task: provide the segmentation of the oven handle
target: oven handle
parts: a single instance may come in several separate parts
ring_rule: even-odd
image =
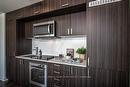
[[[46,68],[43,68],[31,67],[31,69],[35,69],[33,68],[40,70],[44,70]]]

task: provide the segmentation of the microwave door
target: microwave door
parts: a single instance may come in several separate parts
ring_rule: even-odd
[[[43,25],[39,26],[34,26],[33,32],[34,36],[41,35],[46,35],[50,34],[50,25]]]

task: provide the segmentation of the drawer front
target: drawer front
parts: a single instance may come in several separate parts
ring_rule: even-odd
[[[61,70],[62,72],[62,65],[58,64],[54,64],[53,67],[54,71],[60,72]]]

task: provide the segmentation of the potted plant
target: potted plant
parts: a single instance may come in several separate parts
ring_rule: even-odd
[[[80,57],[81,62],[85,59],[86,49],[87,48],[81,47],[83,48],[78,48],[76,52],[77,53],[79,54],[79,59]]]

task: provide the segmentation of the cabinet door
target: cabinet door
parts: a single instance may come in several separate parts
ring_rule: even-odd
[[[71,1],[69,0],[60,0],[60,4],[61,8],[65,8],[70,6],[71,5]]]
[[[19,9],[15,11],[14,10],[15,15],[15,19],[19,19],[24,17],[24,8],[20,8],[22,9]]]
[[[56,0],[50,0],[50,6],[49,4],[50,11],[56,10]]]
[[[71,85],[75,83],[72,83],[71,79],[73,76],[71,72],[71,66],[65,65],[63,65],[62,78],[63,76],[62,81],[62,86],[65,87],[76,87],[73,85]]]
[[[71,26],[70,33],[73,35],[87,35],[86,21],[86,11],[82,12],[80,12],[72,14],[71,15]]]
[[[28,39],[33,37],[33,23],[31,22],[26,22],[25,25],[25,38]]]
[[[53,75],[53,64],[49,63],[47,63],[47,67],[48,65],[47,70],[47,87],[54,87],[53,84],[54,86],[53,80],[54,76]]]
[[[39,2],[32,5],[32,12],[33,10],[32,14],[34,15],[37,15],[41,13],[42,13],[42,9],[43,3],[41,2]]]
[[[41,8],[42,13],[48,12],[50,9],[49,1],[51,0],[44,0],[40,3],[42,3],[42,10]]]
[[[16,21],[13,19],[8,19],[8,16],[7,18],[6,27],[7,25],[6,30],[6,46],[7,50],[6,48],[7,54],[9,56],[15,56],[16,44]]]
[[[69,87],[86,87],[87,86],[86,82],[87,80],[86,75],[87,71],[86,73],[86,68],[84,67],[80,67],[70,66],[70,75],[68,75],[72,78],[70,78],[70,82]]]
[[[16,22],[14,18],[13,20],[11,16],[15,16],[14,15],[8,14],[6,16],[7,21],[6,19],[6,65],[7,69],[6,67],[7,73],[7,78],[10,80],[15,82],[16,81],[15,74],[15,69],[16,71],[15,65],[16,67],[15,62],[15,57],[16,43]]]
[[[17,84],[24,86],[24,80],[25,82],[24,73],[24,60],[20,59],[16,59],[16,64],[17,64],[16,68],[17,72],[16,70],[17,80]]]
[[[90,67],[92,67],[96,68],[94,77],[95,81],[92,80],[90,81],[91,85],[87,87],[128,87],[127,80],[128,82],[127,74],[128,76],[128,68],[129,64],[128,62],[129,60],[127,48],[128,48],[128,44],[127,40],[128,36],[126,32],[127,32],[128,28],[126,24],[127,24],[128,16],[127,5],[125,4],[129,2],[125,1],[126,0],[117,3],[113,3],[108,5],[99,6],[92,8],[88,8],[86,13],[87,15],[87,28],[89,29],[88,38],[88,53],[90,60]],[[93,83],[94,85],[94,86],[92,85]]]
[[[70,15],[62,15],[64,16],[60,16],[56,17],[56,26],[57,36],[65,36],[70,34],[70,30],[69,32],[70,28]]]
[[[71,0],[71,6],[73,6],[81,4],[86,3],[86,0]]]
[[[6,56],[7,60],[6,58],[6,71],[7,73],[6,74],[9,81],[16,82],[17,81],[16,78],[16,61],[14,56]]]
[[[29,82],[29,60],[24,60],[24,87],[29,87],[30,83]]]
[[[32,16],[33,15],[33,11],[32,6],[28,6],[24,8],[24,16],[27,17]]]

